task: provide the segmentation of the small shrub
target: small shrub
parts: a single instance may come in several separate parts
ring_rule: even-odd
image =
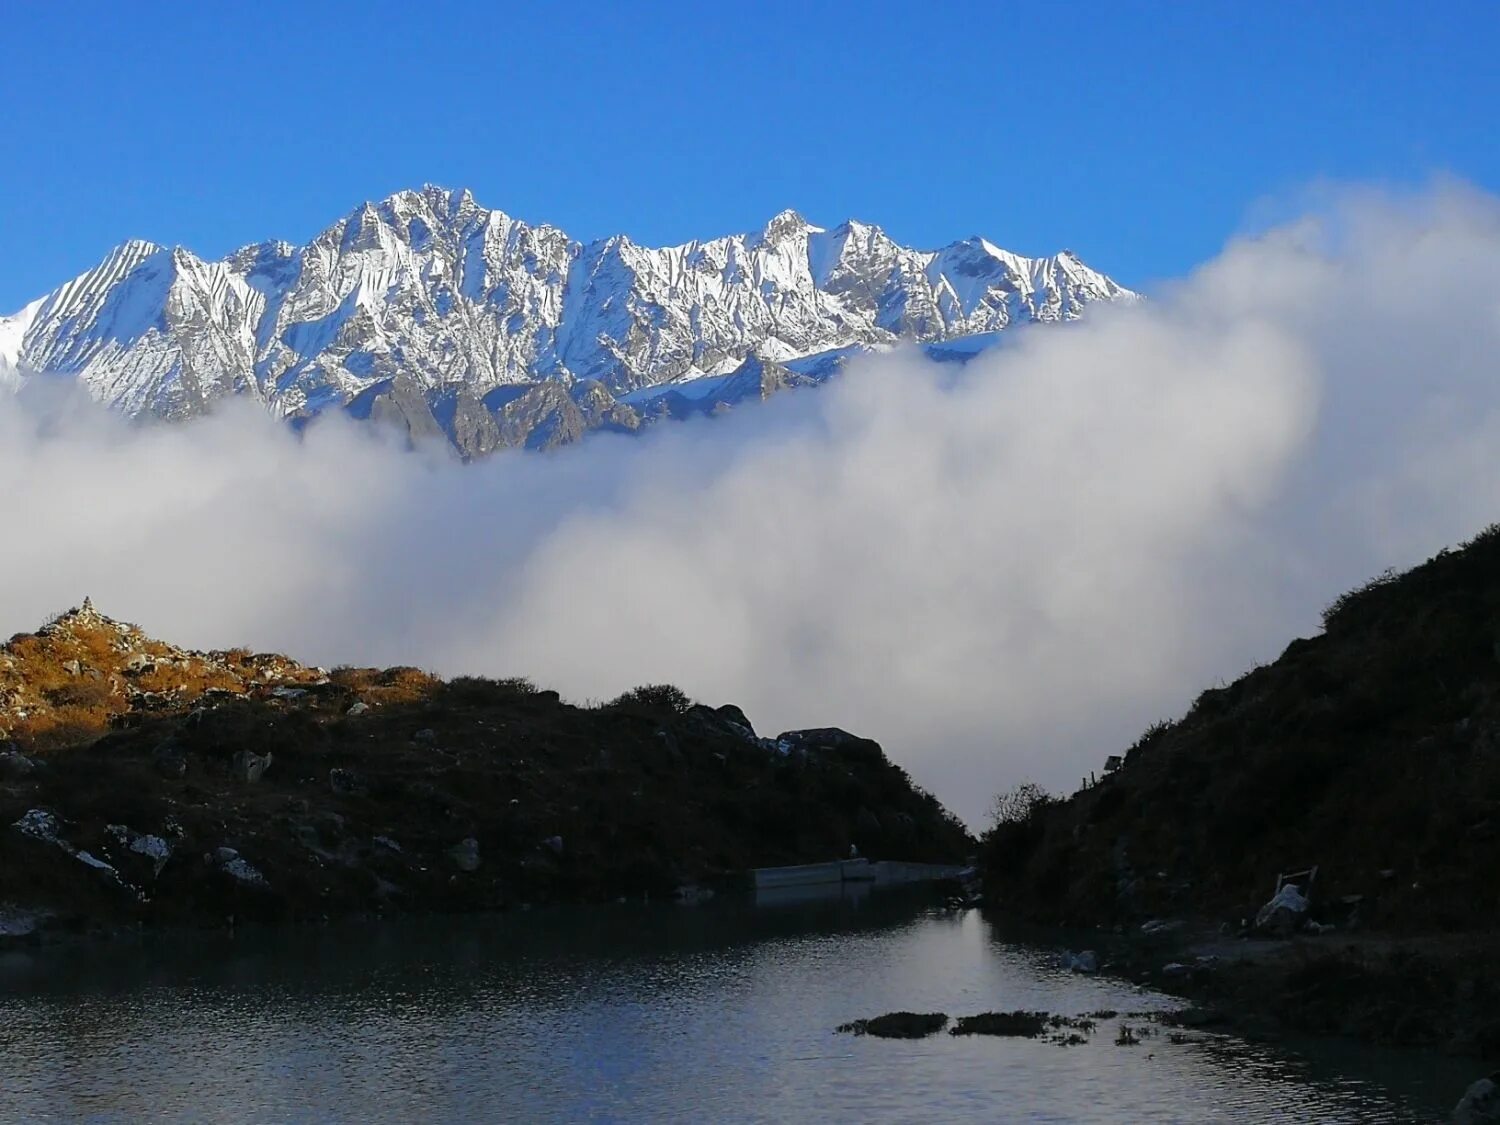
[[[1036,812],[1057,800],[1035,783],[1025,782],[999,794],[993,800],[990,811],[990,819],[993,827],[1027,822]]]
[[[1048,1027],[1048,1015],[1043,1012],[1016,1011],[1012,1012],[988,1012],[973,1016],[959,1018],[951,1033],[956,1036],[971,1035],[986,1035],[1010,1037],[1035,1038],[1041,1035]]]
[[[108,703],[113,693],[110,684],[107,680],[83,676],[74,679],[45,693],[48,700],[54,707],[74,707],[86,709],[102,708]]]
[[[533,682],[523,677],[512,677],[499,680],[475,676],[460,676],[448,681],[444,689],[447,697],[456,703],[476,705],[535,695],[539,691]]]
[[[1388,568],[1361,586],[1338,596],[1322,613],[1322,622],[1326,633],[1337,622],[1347,619],[1352,611],[1368,604],[1373,596],[1381,590],[1397,582],[1402,576],[1392,568]]]
[[[684,714],[692,707],[692,701],[682,690],[671,684],[656,684],[636,687],[622,694],[606,706],[613,708],[633,706],[653,710],[663,710],[678,714]]]

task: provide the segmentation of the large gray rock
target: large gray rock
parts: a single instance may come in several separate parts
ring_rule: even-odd
[[[876,762],[884,760],[883,750],[877,742],[850,733],[840,728],[828,727],[783,732],[776,738],[776,746],[784,753],[794,753],[804,756],[812,752],[832,753],[850,760]]]
[[[1454,1125],[1500,1125],[1500,1071],[1488,1077],[1480,1079],[1470,1086],[1452,1113],[1451,1120]]]
[[[1481,1079],[1464,1092],[1464,1096],[1454,1108],[1454,1125],[1500,1125],[1500,1070],[1486,1079]]]
[[[1309,902],[1294,884],[1289,883],[1282,886],[1275,896],[1260,908],[1255,920],[1255,930],[1274,936],[1288,936],[1302,927],[1306,920]]]
[[[273,755],[269,752],[262,756],[246,750],[240,750],[232,758],[233,775],[237,780],[251,784],[259,782],[273,761]]]

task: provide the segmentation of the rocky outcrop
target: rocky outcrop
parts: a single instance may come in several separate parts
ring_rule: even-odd
[[[1453,1125],[1500,1125],[1500,1072],[1487,1078],[1480,1079],[1471,1085],[1455,1108],[1451,1118]]]
[[[285,694],[327,684],[327,673],[274,654],[254,654],[246,650],[203,652],[188,650],[148,637],[139,628],[103,615],[86,599],[82,605],[57,616],[34,633],[16,635],[0,648],[0,740],[11,739],[39,748],[76,742],[80,737],[144,715],[222,701],[232,697],[285,698]],[[21,759],[0,759],[0,772],[26,771]],[[256,766],[246,761],[247,780],[256,780],[269,762]],[[175,759],[170,746],[161,747],[164,759]],[[163,767],[170,773],[177,767],[169,762]]]
[[[484,910],[520,903],[672,895],[681,885],[716,886],[751,868],[861,855],[948,862],[963,857],[973,844],[963,828],[872,743],[838,732],[802,732],[760,742],[742,710],[693,705],[672,687],[642,688],[608,704],[579,708],[524,681],[440,680],[412,668],[319,670],[275,655],[189,652],[157,641],[86,606],[0,648],[9,743],[0,747],[0,913],[48,920],[29,929],[319,918],[339,914]],[[89,709],[80,711],[55,691],[79,681],[103,685]]]

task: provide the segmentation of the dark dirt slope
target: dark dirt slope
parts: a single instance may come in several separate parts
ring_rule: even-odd
[[[1176,914],[1239,920],[1270,897],[1278,873],[1318,864],[1314,911],[1338,916],[1343,897],[1359,895],[1358,924],[1391,932],[1488,930],[1500,923],[1500,529],[1492,528],[1459,550],[1442,553],[1406,574],[1386,576],[1340,599],[1325,613],[1325,634],[1293,642],[1273,664],[1258,668],[1228,687],[1203,692],[1183,720],[1151,730],[1125,755],[1123,767],[1065,801],[1041,805],[1024,821],[996,827],[984,843],[990,895],[1011,909],[1049,920],[1096,923]]]
[[[669,894],[678,886],[755,866],[836,858],[856,844],[864,856],[946,861],[962,857],[973,845],[961,825],[870,742],[832,729],[757,740],[739,709],[693,706],[671,688],[641,689],[603,707],[577,708],[523,681],[438,680],[414,669],[315,669],[278,657],[236,652],[192,653],[155,641],[86,607],[0,649],[0,933],[24,931],[38,914],[79,926],[314,917],[357,912],[484,909],[517,903]]]

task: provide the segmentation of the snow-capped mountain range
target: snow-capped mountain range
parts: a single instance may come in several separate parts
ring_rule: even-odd
[[[277,416],[300,422],[332,408],[401,424],[414,436],[443,435],[468,457],[509,445],[552,446],[601,427],[632,429],[654,418],[715,409],[827,377],[852,353],[910,339],[966,356],[1015,323],[1073,321],[1094,301],[1134,301],[1134,294],[1065,251],[1045,258],[1023,258],[976,236],[930,252],[899,246],[879,228],[852,220],[827,231],[786,210],[756,232],[653,250],[620,235],[584,244],[549,225],[533,226],[477,204],[470,193],[429,186],[361,206],[300,248],[280,241],[249,245],[216,262],[144,241],[125,242],[91,270],[0,321],[0,386],[20,387],[33,378],[63,376],[76,380],[97,400],[131,416],[189,417],[228,395],[251,396]]]

